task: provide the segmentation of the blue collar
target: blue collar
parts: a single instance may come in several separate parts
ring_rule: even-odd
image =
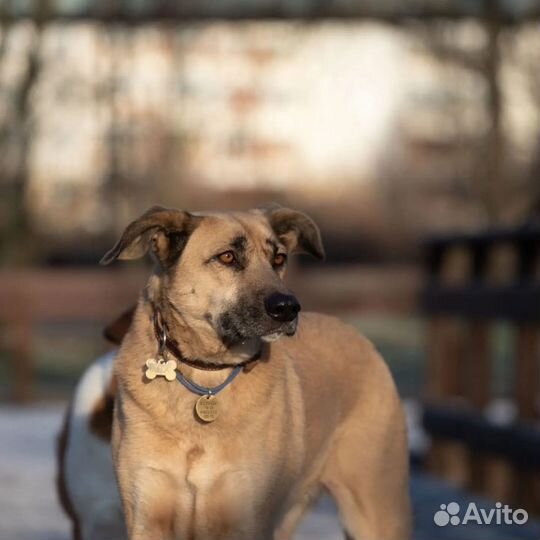
[[[202,386],[187,378],[178,370],[176,376],[179,382],[187,389],[193,393],[202,396],[207,396],[216,395],[229,385],[238,375],[243,370],[243,365],[238,365],[230,373],[223,383],[211,388]]]

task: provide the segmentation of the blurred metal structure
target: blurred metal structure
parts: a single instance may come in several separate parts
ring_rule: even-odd
[[[460,19],[472,17],[484,17],[487,11],[496,13],[502,23],[511,24],[540,17],[540,5],[535,0],[437,0],[384,0],[352,0],[198,0],[147,0],[138,2],[126,0],[97,0],[93,2],[72,2],[48,0],[36,0],[25,2],[5,0],[0,12],[4,22],[26,17],[32,17],[62,21],[74,21],[86,19],[100,20],[104,22],[135,24],[152,21],[163,21],[176,22],[215,19],[231,20],[292,19],[306,20],[329,19],[374,19],[397,23],[407,19]]]
[[[428,382],[424,425],[434,441],[429,458],[430,470],[465,487],[472,488],[498,500],[504,500],[538,514],[540,509],[540,333],[540,229],[537,225],[515,230],[497,230],[475,235],[459,235],[431,239],[426,246],[427,281],[421,296],[421,305],[429,321]],[[516,407],[516,414],[512,421],[489,418],[486,412],[495,399],[493,388],[494,369],[490,329],[501,319],[512,326],[514,337],[511,357],[514,379],[510,397]]]

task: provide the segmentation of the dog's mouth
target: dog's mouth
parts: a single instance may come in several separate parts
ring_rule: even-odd
[[[263,341],[270,343],[276,341],[285,335],[291,337],[296,333],[297,323],[298,319],[297,318],[292,321],[283,325],[282,324],[283,328],[273,332],[260,336]]]

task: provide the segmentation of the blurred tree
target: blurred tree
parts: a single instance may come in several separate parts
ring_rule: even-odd
[[[527,218],[531,220],[540,221],[540,125],[536,137],[535,151],[530,170],[529,183],[531,187],[530,192],[530,196],[526,198],[528,203],[525,212]],[[537,110],[540,116],[540,51],[536,51],[536,54],[530,55],[527,59],[527,68],[531,94],[535,101]]]
[[[466,70],[481,77],[484,82],[484,102],[487,124],[480,138],[472,140],[463,134],[460,142],[462,158],[469,156],[452,180],[452,189],[464,199],[473,200],[483,212],[487,223],[497,223],[503,221],[519,221],[527,216],[535,198],[540,198],[540,147],[538,150],[529,175],[518,166],[510,144],[505,121],[506,105],[501,74],[505,66],[526,60],[530,65],[520,67],[530,81],[531,95],[535,97],[536,109],[540,114],[540,71],[538,67],[540,59],[538,55],[511,54],[503,38],[508,35],[518,36],[528,22],[528,18],[509,20],[508,13],[500,2],[492,0],[482,0],[480,13],[475,19],[483,34],[480,47],[455,38],[455,31],[449,31],[449,21],[420,21],[414,28],[421,35],[426,48],[442,62]],[[460,122],[458,113],[454,121]],[[540,130],[538,140],[540,146]]]
[[[483,210],[488,221],[497,222],[500,218],[500,210],[505,152],[505,142],[502,127],[502,100],[499,76],[501,61],[500,47],[499,43],[502,24],[498,3],[491,0],[483,0],[482,16],[479,20],[485,36],[483,48],[468,48],[459,40],[455,40],[443,21],[422,26],[425,45],[440,61],[455,65],[478,74],[485,80],[486,98],[485,102],[488,124],[482,139],[477,141],[473,149],[473,163],[468,173],[457,176],[454,180],[455,186],[461,193],[476,200]],[[463,152],[470,152],[471,140],[462,139]]]
[[[29,42],[25,51],[26,59],[26,68],[16,87],[10,94],[12,98],[11,113],[6,116],[0,130],[0,162],[5,163],[9,155],[14,160],[10,167],[2,166],[2,172],[9,171],[9,178],[2,178],[2,187],[5,192],[4,203],[7,216],[0,252],[8,262],[20,262],[33,256],[34,250],[30,240],[28,215],[25,200],[29,175],[30,154],[34,124],[32,105],[32,93],[40,74],[42,64],[40,56],[44,26],[51,13],[50,0],[40,0],[36,5]],[[5,57],[6,45],[10,34],[11,24],[5,21],[2,25],[2,40],[0,46],[0,66]]]
[[[501,120],[502,116],[502,100],[499,75],[501,65],[500,44],[501,22],[498,1],[484,0],[483,5],[484,16],[483,23],[487,37],[483,65],[483,72],[486,80],[487,92],[487,106],[489,122],[489,126],[478,157],[477,193],[484,206],[487,216],[491,222],[501,221],[501,196],[504,192],[503,179],[503,169],[505,157],[505,142],[502,130]]]
[[[424,182],[422,195],[427,199],[443,184],[440,163],[452,163],[455,173],[448,191],[483,208],[487,220],[493,223],[502,219],[513,185],[507,172],[508,150],[503,118],[504,98],[501,88],[501,35],[508,27],[538,17],[538,5],[520,13],[507,2],[492,0],[451,0],[340,2],[309,0],[304,2],[264,0],[253,2],[172,1],[143,3],[138,2],[102,1],[55,3],[55,10],[51,9],[51,0],[37,0],[33,3],[0,3],[0,19],[4,27],[0,43],[0,64],[5,49],[9,25],[26,15],[32,15],[33,34],[26,50],[26,69],[13,92],[13,108],[0,127],[0,160],[12,159],[16,162],[11,168],[1,167],[4,192],[9,194],[4,203],[9,215],[9,233],[0,248],[5,251],[16,245],[28,245],[28,253],[35,254],[28,239],[29,225],[25,203],[34,126],[32,93],[43,68],[41,54],[43,27],[54,19],[66,26],[82,20],[98,22],[108,40],[106,56],[109,66],[102,92],[96,99],[106,103],[109,122],[105,138],[106,170],[100,174],[102,189],[96,198],[107,208],[107,227],[116,229],[131,216],[141,210],[144,200],[157,197],[161,203],[186,205],[180,167],[182,149],[182,134],[161,118],[152,117],[152,113],[131,117],[123,93],[130,82],[122,79],[126,60],[138,32],[150,22],[179,22],[216,17],[232,20],[251,18],[318,20],[328,17],[374,20],[399,24],[405,28],[414,20],[417,28],[423,28],[427,48],[442,61],[474,72],[485,84],[486,129],[473,140],[466,136],[459,142],[424,141],[423,155],[430,153],[429,179],[406,178],[399,189],[412,191],[410,181]],[[475,49],[464,47],[448,30],[449,25],[458,26],[471,17],[482,30],[484,38],[482,47]],[[393,206],[403,205],[402,192],[388,199]],[[531,175],[531,186],[537,180],[539,164]],[[401,176],[414,175],[418,168],[412,167]],[[194,191],[198,188],[196,179],[191,178],[189,183]]]

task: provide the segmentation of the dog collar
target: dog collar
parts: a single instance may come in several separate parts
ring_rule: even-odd
[[[177,341],[170,337],[168,327],[163,318],[161,310],[153,305],[153,324],[156,337],[160,345],[160,350],[165,348],[180,362],[194,368],[209,371],[217,371],[219,370],[233,368],[233,373],[236,368],[245,369],[251,364],[258,361],[261,355],[260,350],[250,358],[240,363],[216,363],[204,361],[199,359],[187,358],[182,353]]]
[[[219,404],[216,396],[231,383],[239,374],[243,370],[242,366],[236,366],[222,383],[214,387],[204,387],[187,378],[178,370],[176,376],[177,380],[189,391],[199,396],[195,404],[195,414],[202,422],[207,423],[213,422],[219,416]]]
[[[200,396],[215,396],[233,382],[233,381],[242,370],[242,366],[238,366],[233,369],[224,382],[214,387],[206,387],[198,384],[184,376],[180,371],[177,371],[176,377],[179,382],[191,392]]]

